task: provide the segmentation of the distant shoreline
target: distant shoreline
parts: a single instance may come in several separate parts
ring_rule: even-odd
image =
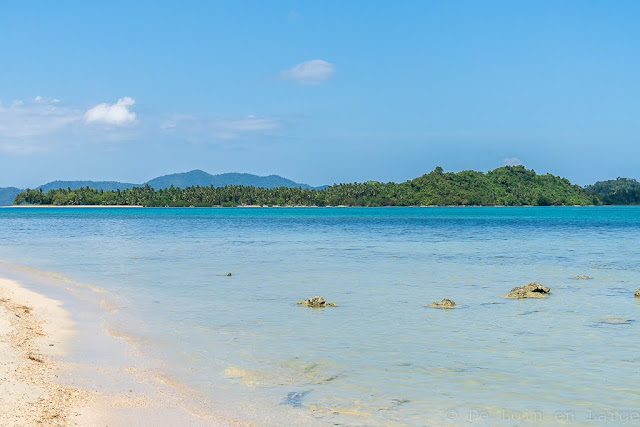
[[[7,206],[0,206],[0,208],[117,208],[142,208],[145,206],[133,205],[9,205]]]
[[[289,205],[262,206],[256,205],[224,206],[153,206],[131,205],[8,205],[6,206],[0,206],[0,209],[5,209],[42,208],[137,208],[154,209],[177,208],[183,209],[196,208],[213,209],[258,208],[285,208],[289,209],[294,208],[369,208],[373,209],[384,208],[472,208],[495,207],[499,208],[518,207],[542,207],[547,208],[551,207],[555,208],[566,207],[594,207],[617,206],[635,206],[633,205],[560,205],[548,206],[526,205],[508,206],[510,205],[423,205],[401,206],[349,206],[345,205],[325,206]]]

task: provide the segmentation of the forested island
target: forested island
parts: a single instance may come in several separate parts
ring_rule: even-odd
[[[171,187],[164,189],[154,189],[149,185],[120,190],[98,190],[87,187],[77,189],[27,190],[16,195],[14,205],[86,205],[168,207],[256,206],[422,206],[426,205],[451,206],[503,206],[598,205],[603,203],[599,194],[589,192],[564,178],[548,174],[539,175],[523,166],[505,166],[485,173],[476,171],[446,172],[440,167],[436,167],[432,172],[402,183],[369,181],[362,183],[337,184],[321,189],[292,187],[262,188],[250,186],[229,185],[222,187],[209,186]]]

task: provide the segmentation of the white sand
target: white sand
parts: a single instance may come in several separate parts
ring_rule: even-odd
[[[73,364],[56,360],[68,351],[68,343],[74,336],[74,325],[69,314],[60,302],[23,288],[18,282],[0,278],[0,426],[53,426],[57,425],[100,426],[183,426],[246,425],[202,410],[194,410],[194,398],[156,375],[133,366],[126,369],[114,369],[114,367]],[[62,378],[70,375],[83,376],[84,382],[92,386],[74,387],[63,384]],[[107,387],[105,378],[112,382]]]
[[[0,372],[0,396],[0,425],[67,425],[67,421],[73,414],[73,409],[78,402],[89,400],[89,392],[54,383],[56,373],[56,364],[52,361],[54,357],[65,352],[65,345],[72,333],[72,323],[67,313],[60,307],[60,303],[23,288],[16,282],[0,278]]]

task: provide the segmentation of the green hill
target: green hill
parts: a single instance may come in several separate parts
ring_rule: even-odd
[[[214,176],[214,186],[219,187],[223,187],[229,185],[233,185],[250,186],[266,188],[289,187],[310,188],[314,188],[308,185],[295,182],[277,175],[260,176],[244,173],[225,173]]]
[[[265,188],[290,187],[311,188],[310,185],[297,183],[293,181],[277,175],[261,176],[245,173],[227,173],[216,175],[210,174],[201,170],[194,170],[189,172],[172,174],[159,177],[151,180],[145,183],[155,189],[163,189],[172,186],[182,188],[196,186],[207,187],[212,185],[215,187],[222,187],[230,185],[237,185],[258,187]]]
[[[8,187],[4,188],[0,188],[0,206],[7,206],[12,205],[15,198],[19,193],[23,191],[23,190],[13,187]]]
[[[155,178],[147,182],[148,185],[155,189],[168,188],[171,186],[182,188],[190,186],[201,186],[206,187],[214,185],[214,176],[201,170],[193,170],[193,171],[182,173],[178,173],[166,175]]]
[[[439,205],[443,206],[470,205],[504,205],[508,206],[531,205],[545,206],[550,205],[584,205],[599,204],[598,197],[587,193],[582,187],[571,184],[567,179],[549,174],[539,175],[523,166],[506,166],[485,173],[472,170],[446,173],[439,166],[429,173],[399,184],[390,183],[384,184],[371,181],[363,184],[342,184],[328,188],[333,204],[374,205]],[[345,200],[344,193],[348,194]]]

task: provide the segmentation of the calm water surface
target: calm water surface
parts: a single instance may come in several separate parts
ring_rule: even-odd
[[[146,350],[167,361],[168,373],[236,411],[245,420],[276,424],[287,417],[306,417],[313,422],[354,425],[416,425],[476,422],[489,424],[552,423],[565,420],[587,424],[619,423],[640,415],[640,302],[632,295],[640,283],[640,207],[555,208],[274,208],[266,209],[36,208],[0,209],[0,258],[9,263],[58,272],[74,280],[103,288],[119,310],[108,318],[113,326],[150,341]],[[536,280],[552,288],[549,299],[509,300],[500,297],[512,288]],[[338,307],[316,310],[298,306],[294,302],[316,294],[336,302]],[[445,297],[457,301],[458,309],[437,310],[424,305]],[[577,275],[593,276],[591,280],[574,280]]]

